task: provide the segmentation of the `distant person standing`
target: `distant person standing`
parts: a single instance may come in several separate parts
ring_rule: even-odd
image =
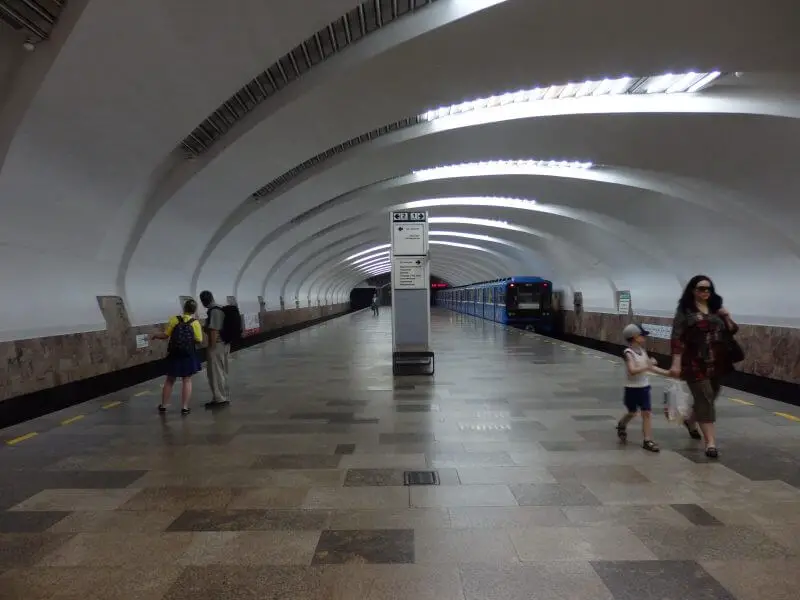
[[[209,407],[215,407],[229,404],[229,394],[228,379],[230,344],[224,340],[222,335],[225,325],[225,313],[222,307],[215,302],[213,294],[207,290],[200,293],[200,301],[207,310],[207,319],[204,327],[207,337],[207,374],[209,385],[212,395],[212,400],[205,405]]]
[[[376,317],[379,313],[379,308],[377,291],[373,296],[371,306],[373,313]]]
[[[195,300],[189,299],[184,302],[182,315],[174,316],[169,320],[163,333],[153,334],[150,339],[168,339],[167,370],[166,378],[162,391],[162,401],[158,408],[159,412],[165,413],[169,404],[176,378],[181,378],[182,382],[181,398],[183,415],[188,415],[190,411],[189,404],[192,392],[192,376],[201,370],[201,365],[197,352],[197,345],[201,343],[203,339],[202,328],[196,318],[197,304]]]

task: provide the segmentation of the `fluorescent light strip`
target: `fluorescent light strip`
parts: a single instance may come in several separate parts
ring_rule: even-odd
[[[413,171],[413,174],[418,176],[431,175],[441,176],[445,175],[458,176],[469,176],[493,174],[511,174],[534,173],[543,169],[578,169],[583,170],[592,168],[594,163],[586,161],[547,160],[494,160],[488,161],[472,162],[440,166]]]
[[[385,251],[379,252],[365,256],[361,258],[354,261],[349,261],[345,260],[341,262],[343,263],[349,262],[354,265],[361,264],[381,257],[388,256],[390,253],[389,249]]]
[[[343,262],[352,260],[352,259],[356,258],[381,250],[385,249],[390,248],[391,244],[387,244],[380,245],[361,251],[346,258]]]
[[[431,207],[452,206],[486,206],[502,208],[530,209],[532,205],[536,205],[536,200],[532,199],[511,198],[503,197],[480,196],[478,197],[462,197],[431,199],[427,199],[403,203],[404,209]]]
[[[422,120],[431,121],[452,115],[495,108],[511,104],[534,102],[542,100],[560,100],[579,99],[584,97],[613,96],[630,94],[695,93],[705,88],[722,74],[718,71],[705,73],[693,72],[636,78],[625,76],[611,79],[591,80],[578,83],[573,82],[545,87],[541,87],[482,98],[427,111],[419,116]]]

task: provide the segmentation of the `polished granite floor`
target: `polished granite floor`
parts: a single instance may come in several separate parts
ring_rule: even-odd
[[[0,447],[0,599],[224,600],[228,599],[447,600],[780,600],[800,597],[800,423],[773,414],[794,408],[727,390],[719,406],[720,461],[707,462],[700,445],[658,413],[655,419],[661,454],[643,451],[633,424],[628,446],[618,446],[613,427],[621,412],[622,363],[612,357],[452,313],[434,313],[432,329],[438,365],[435,377],[392,379],[390,312],[384,309],[378,318],[359,312],[237,354],[232,364],[233,405],[216,413],[202,409],[208,397],[204,380],[198,377],[194,413],[182,418],[175,402],[168,416],[156,414],[160,382],[153,382],[0,432],[1,439],[16,443]],[[404,486],[405,471],[436,470],[439,486]]]

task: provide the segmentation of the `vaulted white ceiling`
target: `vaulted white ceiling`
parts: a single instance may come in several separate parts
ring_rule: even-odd
[[[790,2],[768,1],[732,8],[729,0],[678,0],[663,4],[617,0],[410,0],[366,1],[359,12],[357,0],[241,0],[233,4],[206,0],[139,0],[135,3],[78,0],[69,2],[49,38],[30,52],[4,52],[0,73],[9,83],[0,95],[0,209],[1,340],[104,328],[95,296],[122,294],[135,324],[158,322],[174,311],[178,296],[210,289],[220,298],[234,294],[245,312],[257,311],[259,295],[274,309],[283,295],[288,306],[338,302],[369,275],[387,267],[379,260],[362,269],[347,257],[387,243],[389,208],[421,205],[433,216],[433,272],[455,284],[514,274],[545,275],[566,291],[581,290],[588,310],[610,309],[617,289],[631,290],[635,310],[669,315],[684,281],[698,271],[712,275],[728,305],[745,322],[797,325],[794,297],[800,292],[800,243],[797,239],[800,141],[800,16]],[[0,28],[2,48],[18,48],[19,34]]]

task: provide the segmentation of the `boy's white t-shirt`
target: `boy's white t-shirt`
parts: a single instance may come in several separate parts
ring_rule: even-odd
[[[633,366],[636,370],[645,366],[650,366],[650,358],[647,352],[644,348],[638,348],[628,347],[623,352],[623,357],[627,360],[629,356]],[[626,387],[642,388],[650,386],[649,376],[647,371],[631,376],[626,370]]]

